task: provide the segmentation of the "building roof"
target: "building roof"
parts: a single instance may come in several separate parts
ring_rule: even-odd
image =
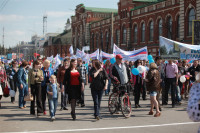
[[[159,2],[161,0],[133,0],[133,2]]]
[[[138,6],[137,6],[132,9],[131,10],[131,11],[139,9],[145,7],[155,4],[161,2],[166,1],[164,0],[132,0],[135,2],[145,2],[145,4]],[[147,3],[148,2],[150,3]]]
[[[88,7],[82,6],[83,7],[87,10],[90,11],[95,12],[108,13],[113,13],[111,12],[116,13],[118,12],[118,9],[104,8]]]
[[[71,44],[71,40],[72,34],[71,30],[67,30],[69,31],[65,31],[57,36],[53,38],[53,44]]]

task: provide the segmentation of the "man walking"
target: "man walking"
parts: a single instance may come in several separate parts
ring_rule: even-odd
[[[78,65],[77,68],[80,70],[82,79],[85,85],[89,84],[88,83],[88,73],[87,69],[85,65],[83,65],[82,60],[83,59],[79,58],[77,59],[78,63],[77,61]],[[79,102],[81,105],[81,107],[85,107],[84,98],[84,91],[85,90],[81,91],[81,98]]]
[[[176,64],[170,59],[166,65],[165,66],[165,75],[166,79],[165,82],[165,89],[163,91],[162,105],[167,105],[168,103],[168,94],[170,87],[171,89],[171,94],[172,104],[172,108],[176,107],[175,106],[175,91],[176,87],[178,84],[178,68]]]

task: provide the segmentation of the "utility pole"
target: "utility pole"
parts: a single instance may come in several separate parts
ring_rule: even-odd
[[[4,46],[4,37],[5,39],[4,30],[4,26],[3,29],[2,41],[1,54],[1,58],[3,54],[4,56],[4,48],[3,50]]]
[[[114,19],[113,18],[114,16],[112,11],[111,20],[111,53],[113,53],[113,44],[114,46],[113,42],[114,44],[113,39],[113,33],[114,29],[113,26],[114,28],[113,21]]]
[[[46,13],[43,17],[43,37],[47,31],[47,17]]]

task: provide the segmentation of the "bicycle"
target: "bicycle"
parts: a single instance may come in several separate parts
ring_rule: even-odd
[[[128,85],[130,84],[116,85],[112,84],[114,85],[114,89],[112,90],[114,90],[109,97],[108,105],[109,111],[112,115],[113,114],[121,110],[122,113],[124,117],[129,118],[131,115],[132,111],[131,106],[131,102],[129,96],[129,94],[127,92],[127,85]]]

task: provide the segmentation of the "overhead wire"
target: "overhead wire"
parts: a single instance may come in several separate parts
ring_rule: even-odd
[[[1,12],[2,11],[9,1],[10,0],[3,0],[5,1],[1,4],[0,11]]]

